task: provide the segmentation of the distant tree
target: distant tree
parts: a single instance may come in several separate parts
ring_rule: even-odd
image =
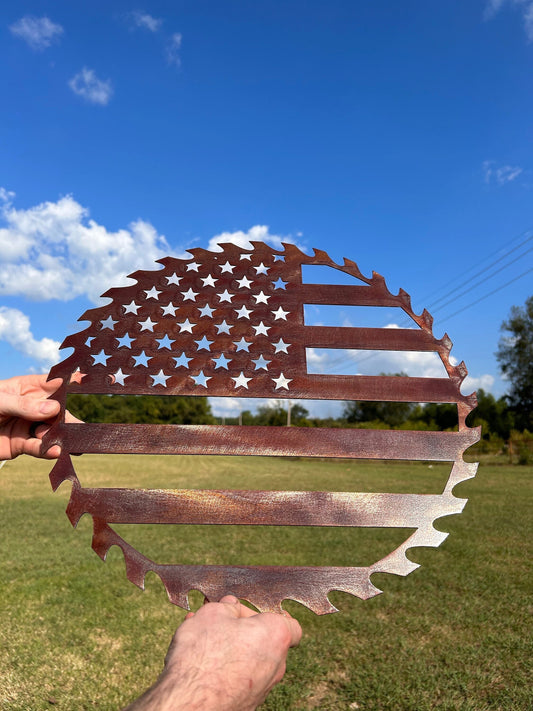
[[[207,398],[203,397],[128,395],[124,396],[118,395],[90,394],[86,395],[76,394],[69,394],[67,401],[67,407],[75,415],[86,422],[176,424],[209,424],[215,422]]]
[[[485,392],[481,387],[477,391],[477,396],[478,404],[474,411],[467,416],[467,425],[473,427],[481,424],[483,428],[483,438],[488,439],[492,433],[504,439],[508,439],[514,426],[514,419],[513,414],[509,409],[506,400],[502,397],[497,399],[490,393]]]
[[[414,407],[412,403],[405,402],[375,401],[349,401],[344,404],[343,416],[349,423],[357,423],[377,421],[383,422],[392,427],[396,427],[407,421]],[[392,374],[380,373],[381,376],[386,375],[394,375],[400,377],[407,377],[405,373],[398,373]]]
[[[507,397],[510,408],[514,413],[515,419],[515,426],[520,429],[533,430],[533,296],[529,296],[523,307],[513,306],[508,319],[503,322],[501,328],[506,334],[500,339],[496,356],[500,365],[501,372],[510,381],[510,388]]]

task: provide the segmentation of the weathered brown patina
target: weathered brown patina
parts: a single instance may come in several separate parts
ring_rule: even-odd
[[[352,260],[336,265],[325,252],[316,250],[312,257],[289,245],[278,251],[256,242],[251,250],[224,244],[220,252],[190,249],[191,259],[164,258],[159,270],[134,272],[135,285],[107,290],[111,304],[85,312],[81,319],[90,321],[90,326],[64,340],[63,347],[73,347],[74,353],[52,369],[50,377],[62,377],[63,385],[56,395],[62,406],[63,419],[48,434],[42,447],[60,444],[62,453],[50,475],[54,490],[66,479],[73,483],[67,513],[74,526],[85,512],[94,519],[93,549],[104,559],[112,544],[123,549],[128,579],[143,588],[146,572],[153,571],[161,578],[172,602],[188,608],[187,593],[194,588],[213,601],[230,591],[262,610],[280,611],[283,599],[297,600],[319,614],[336,611],[327,596],[334,589],[366,599],[380,592],[370,581],[372,573],[383,572],[406,575],[418,566],[406,558],[406,551],[413,546],[438,546],[447,535],[433,528],[435,518],[461,512],[466,500],[453,496],[453,486],[475,475],[477,465],[464,462],[463,451],[479,439],[479,430],[466,427],[465,418],[476,405],[475,395],[462,395],[460,388],[467,372],[463,363],[454,366],[450,361],[451,343],[447,335],[438,340],[433,334],[430,313],[414,314],[407,293],[391,294],[380,274],[365,277]],[[144,490],[82,487],[70,455],[86,453],[125,453],[140,453],[334,457],[451,462],[453,468],[441,495],[342,492],[199,490]],[[456,403],[459,429],[455,432],[426,432],[395,430],[176,425],[66,424],[64,418],[67,392],[375,401]],[[123,523],[394,527],[416,529],[403,544],[384,558],[367,567],[320,567],[165,565],[155,563],[136,550],[111,527]],[[437,352],[444,366],[446,378],[309,374],[306,357],[309,348]],[[304,304],[316,304],[399,307],[411,321],[413,328],[321,327],[304,324]],[[351,276],[354,284],[309,284],[302,281],[302,265],[323,265]]]

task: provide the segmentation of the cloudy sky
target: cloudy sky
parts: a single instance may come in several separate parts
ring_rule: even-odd
[[[327,250],[337,262],[348,256],[368,275],[374,270],[384,275],[392,292],[404,287],[419,312],[425,307],[435,316],[435,333],[448,332],[455,344],[452,355],[468,364],[470,387],[482,386],[500,396],[505,390],[494,356],[501,323],[513,304],[522,304],[533,291],[533,0],[450,0],[444,3],[346,0],[271,0],[185,0],[181,2],[22,2],[3,3],[0,12],[0,83],[3,102],[0,131],[0,377],[45,370],[58,359],[58,343],[80,327],[76,320],[109,286],[127,283],[124,275],[168,254],[183,256],[187,247],[214,247],[219,240],[263,239],[276,246],[285,239],[310,252],[313,247]],[[414,375],[435,373],[436,363],[426,354],[412,354],[409,364],[399,364],[387,354],[358,354],[342,364],[317,352],[314,367],[325,372],[397,372],[399,365]],[[338,308],[333,314],[315,313],[316,323],[356,324],[358,316]],[[397,314],[382,310],[371,325],[400,325]]]

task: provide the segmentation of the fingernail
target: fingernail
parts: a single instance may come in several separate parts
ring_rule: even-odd
[[[56,411],[57,409],[56,401],[46,400],[41,403],[39,408],[39,412],[46,415]]]

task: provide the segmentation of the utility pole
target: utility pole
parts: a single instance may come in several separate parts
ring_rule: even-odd
[[[290,427],[291,425],[291,414],[292,402],[293,401],[289,400],[287,402],[287,427]]]

